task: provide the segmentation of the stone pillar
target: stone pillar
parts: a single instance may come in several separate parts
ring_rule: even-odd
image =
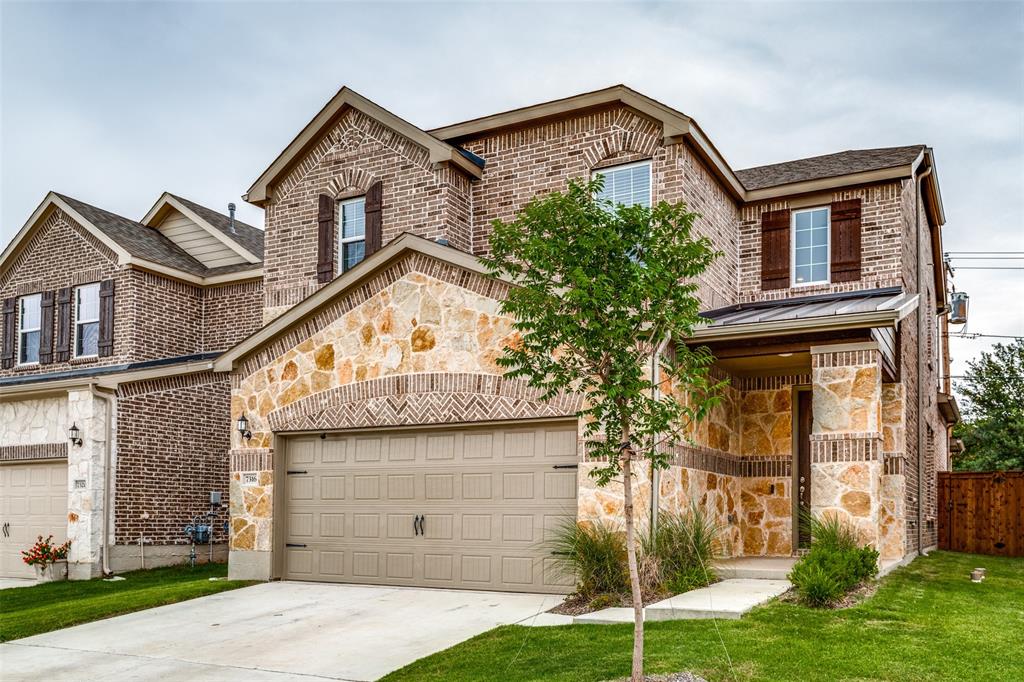
[[[273,519],[273,465],[274,451],[270,448],[236,448],[230,452],[230,486],[229,491],[230,513],[229,578],[233,580],[268,580],[272,577]],[[237,433],[231,436],[237,441]]]
[[[881,408],[882,404],[882,360],[876,343],[863,343],[816,346],[811,347],[813,420],[811,439],[811,511],[815,516],[835,515],[851,524],[857,531],[862,543],[879,546],[879,524],[882,466]]]
[[[104,490],[104,453],[109,435],[106,431],[106,402],[96,398],[88,389],[68,391],[68,427],[74,422],[81,430],[82,446],[68,445],[68,518],[67,537],[71,542],[68,558],[69,579],[84,580],[98,576],[102,568],[101,562]],[[109,531],[114,532],[111,524]]]
[[[905,416],[906,412],[904,387],[901,383],[883,384],[882,391],[882,438],[883,472],[881,482],[881,506],[879,518],[880,552],[882,561],[899,561],[905,554],[906,515],[905,488],[905,441],[906,435]]]

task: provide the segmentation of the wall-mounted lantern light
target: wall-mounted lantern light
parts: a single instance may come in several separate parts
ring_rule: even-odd
[[[81,446],[83,442],[81,436],[81,432],[76,423],[72,423],[74,424],[69,428],[68,433],[69,438],[72,444],[76,446]]]
[[[248,421],[244,413],[237,419],[237,429],[240,435],[246,440],[252,439],[252,434],[249,428]]]

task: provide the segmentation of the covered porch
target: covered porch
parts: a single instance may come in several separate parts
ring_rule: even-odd
[[[855,527],[862,541],[879,549],[883,562],[901,559],[905,552],[905,394],[900,369],[899,328],[902,320],[917,307],[917,297],[894,289],[875,289],[738,305],[704,314],[709,321],[688,343],[709,348],[716,358],[716,371],[729,382],[721,403],[695,433],[694,444],[678,449],[679,470],[663,472],[660,488],[662,503],[679,504],[669,480],[692,477],[715,463],[725,485],[735,490],[735,503],[719,522],[726,530],[726,554],[735,557],[790,557],[809,544],[809,531],[801,517],[801,509],[816,516],[836,515]]]

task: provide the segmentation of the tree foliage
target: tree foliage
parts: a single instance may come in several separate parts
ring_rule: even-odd
[[[954,459],[954,467],[959,470],[1024,470],[1024,340],[1019,339],[1009,344],[995,344],[990,352],[983,352],[977,360],[969,361],[965,379],[956,383],[957,392],[963,397],[963,421],[954,428],[954,435],[964,440],[965,451]]]
[[[632,461],[648,456],[655,467],[667,468],[671,446],[683,438],[717,401],[717,385],[708,379],[712,358],[707,349],[690,350],[683,342],[700,322],[696,280],[718,255],[709,240],[692,234],[696,215],[681,204],[660,203],[653,207],[615,205],[597,198],[603,181],[600,177],[590,182],[571,182],[566,193],[554,193],[531,201],[511,222],[494,221],[490,257],[484,261],[492,274],[515,282],[501,309],[512,317],[521,341],[508,347],[498,362],[508,377],[524,379],[550,398],[565,390],[584,394],[585,401],[579,417],[583,421],[588,455],[604,463],[592,471],[600,486],[622,476],[627,556],[634,613],[633,680],[642,680],[643,640],[643,607],[637,564],[633,504]]]
[[[690,424],[699,421],[717,400],[716,385],[707,378],[713,358],[706,349],[673,344],[660,359],[661,392],[653,390],[650,361],[653,351],[666,339],[687,339],[700,322],[696,280],[718,255],[707,238],[693,237],[694,214],[683,204],[660,203],[652,208],[616,206],[596,198],[601,178],[589,182],[572,182],[565,193],[552,193],[527,205],[512,222],[495,221],[491,242],[492,254],[485,262],[493,274],[511,278],[516,284],[503,304],[503,311],[511,316],[522,341],[497,361],[509,377],[523,378],[550,398],[565,389],[585,394],[588,403],[580,415],[585,420],[589,454],[608,462],[594,473],[602,485],[620,473],[621,445],[628,440],[634,450],[654,457],[656,466],[667,466],[667,447],[681,440]]]

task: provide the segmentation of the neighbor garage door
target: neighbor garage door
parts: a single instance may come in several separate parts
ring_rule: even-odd
[[[56,543],[63,543],[66,538],[67,520],[67,463],[64,459],[50,462],[7,464],[0,465],[0,554],[0,574],[4,577],[34,577],[34,569],[23,562],[21,552],[33,544],[40,535],[46,537],[52,534]]]
[[[576,515],[577,473],[577,430],[574,422],[450,429],[428,429],[291,437],[286,440],[285,524],[282,573],[286,579],[530,592],[568,592],[573,582],[559,571],[546,542],[555,526]]]

